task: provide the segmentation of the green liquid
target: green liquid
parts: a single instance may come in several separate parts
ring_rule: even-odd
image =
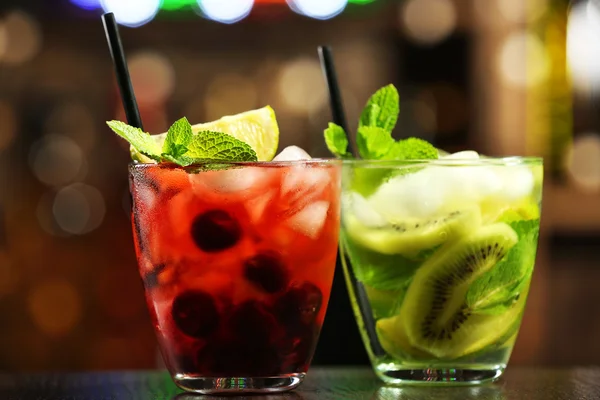
[[[340,244],[343,256],[343,263],[352,304],[361,334],[376,373],[385,381],[393,383],[403,382],[402,371],[434,371],[444,375],[440,381],[447,382],[458,381],[465,371],[491,371],[488,375],[482,374],[481,382],[497,378],[505,368],[513,348],[521,321],[529,288],[537,244],[537,231],[539,231],[539,219],[527,221],[512,217],[509,225],[517,227],[526,226],[536,232],[520,232],[518,241],[503,259],[509,258],[531,270],[519,283],[518,291],[513,289],[514,301],[504,308],[498,308],[491,310],[506,322],[499,327],[490,328],[490,334],[496,338],[489,343],[479,347],[475,345],[467,351],[450,357],[434,356],[428,347],[407,337],[406,333],[394,328],[383,334],[381,329],[382,321],[391,321],[402,318],[402,309],[406,293],[412,287],[415,274],[437,252],[445,249],[446,243],[408,258],[399,254],[385,255],[369,249],[354,241],[348,231],[342,227]],[[485,221],[483,225],[495,223],[497,219]],[[510,254],[511,250],[519,253]],[[361,300],[359,296],[367,296]]]

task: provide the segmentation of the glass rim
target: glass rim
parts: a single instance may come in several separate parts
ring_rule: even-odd
[[[357,159],[350,159],[342,160],[344,165],[359,166],[388,167],[397,167],[427,165],[452,167],[469,166],[528,166],[543,165],[543,158],[531,156],[508,156],[506,157],[489,157],[474,159],[447,158],[429,159],[405,160],[379,160]]]
[[[206,166],[225,165],[243,167],[289,167],[301,165],[323,165],[321,166],[330,165],[341,164],[342,160],[334,158],[312,158],[312,159],[281,161],[220,161],[216,160],[199,163],[195,163],[188,166],[183,166],[173,163],[147,163],[132,161],[128,164],[130,168],[158,168],[181,169],[185,170],[201,168]]]

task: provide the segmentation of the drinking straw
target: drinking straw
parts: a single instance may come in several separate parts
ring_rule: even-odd
[[[114,67],[121,97],[127,120],[129,125],[139,128],[143,130],[143,127],[129,72],[117,24],[113,13],[109,12],[102,15],[102,19],[106,36]]]
[[[355,157],[359,159],[358,154],[350,138],[349,132],[336,73],[331,48],[327,46],[319,46],[318,50],[324,75],[327,83],[329,93],[331,110],[334,123],[342,127],[346,133],[349,144]],[[365,329],[367,330],[373,353],[376,356],[383,356],[386,354],[379,342],[375,328],[375,323],[367,294],[363,285],[357,281],[356,277],[351,267],[346,269],[350,279],[352,288],[348,290],[354,290],[357,301],[360,311],[365,323]],[[340,258],[345,257],[342,251],[339,251]]]
[[[348,126],[342,101],[340,88],[338,82],[331,49],[329,46],[319,46],[318,49],[322,69],[324,74],[328,89],[333,122],[343,128],[348,136],[348,142],[351,150],[356,158],[358,154],[350,138]]]

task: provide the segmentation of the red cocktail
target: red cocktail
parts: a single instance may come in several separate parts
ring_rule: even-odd
[[[130,185],[133,201],[132,215],[137,257],[146,292],[147,301],[163,357],[174,380],[182,388],[204,393],[224,391],[281,391],[293,388],[301,382],[310,364],[326,311],[336,262],[339,224],[340,164],[333,160],[309,160],[303,161],[256,163],[232,163],[215,168],[181,167],[166,163],[130,165]]]

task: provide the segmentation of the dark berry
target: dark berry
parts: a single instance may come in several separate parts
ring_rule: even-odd
[[[254,301],[247,301],[238,306],[231,314],[227,327],[232,335],[241,343],[245,343],[252,346],[264,345],[267,346],[270,342],[270,338],[277,336],[279,327],[275,318],[260,302]]]
[[[289,281],[289,274],[284,264],[278,255],[272,251],[265,253],[261,253],[247,260],[244,264],[244,276],[251,282],[259,288],[268,293],[275,293],[284,289],[287,285]]]
[[[241,229],[239,224],[228,212],[221,210],[212,210],[197,216],[192,223],[191,232],[192,237],[196,245],[202,250],[206,252],[215,252],[227,249],[235,245],[241,239]]]
[[[285,324],[289,329],[311,324],[315,319],[321,308],[323,297],[321,291],[312,283],[306,282],[298,286],[293,287],[284,294],[280,298],[275,306],[278,320]]]
[[[178,296],[173,302],[171,312],[173,320],[181,332],[191,337],[198,338],[203,338],[208,336],[219,327],[219,313],[216,305],[212,297],[207,293],[200,291],[188,291]]]

